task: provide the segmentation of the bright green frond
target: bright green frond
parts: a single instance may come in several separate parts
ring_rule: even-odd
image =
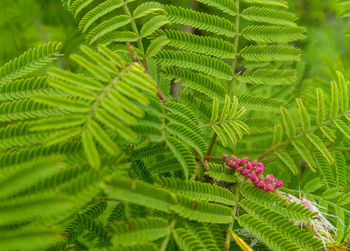
[[[48,43],[39,45],[39,46],[32,48],[28,50],[18,57],[7,63],[4,66],[0,67],[0,85],[13,80],[20,78],[38,70],[51,63],[56,60],[57,56],[60,56],[59,51],[63,45],[58,42],[50,42]]]

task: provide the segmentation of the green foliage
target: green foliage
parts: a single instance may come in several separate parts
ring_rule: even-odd
[[[6,250],[211,250],[226,250],[257,245],[253,250],[322,250],[346,250],[349,236],[350,197],[348,172],[350,131],[348,66],[330,62],[331,67],[316,75],[301,52],[311,50],[321,52],[314,44],[308,48],[305,44],[318,40],[311,37],[304,44],[306,29],[295,22],[299,19],[284,0],[208,0],[187,1],[106,0],[62,0],[62,5],[73,17],[64,26],[77,26],[77,32],[73,34],[67,28],[68,42],[49,42],[38,44],[0,67],[0,190],[0,250]],[[247,155],[252,163],[262,161],[266,171],[284,180],[285,187],[269,192],[257,188],[227,161]],[[37,27],[44,41],[57,36],[48,36],[47,27],[42,28],[40,16]],[[311,26],[300,16],[302,25]],[[269,178],[256,173],[260,179]],[[226,157],[225,152],[237,155]],[[347,6],[346,1],[341,1],[340,5]],[[86,43],[81,45],[82,37]]]

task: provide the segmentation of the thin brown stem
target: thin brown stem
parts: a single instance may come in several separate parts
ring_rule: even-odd
[[[127,47],[130,53],[133,60],[133,61],[137,62],[145,69],[145,73],[149,76],[154,80],[153,76],[150,74],[145,63],[142,63],[139,58],[136,52],[134,47],[131,43],[127,43]],[[163,105],[167,103],[168,101],[168,99],[167,98],[158,85],[156,87],[158,91],[158,97],[161,101]]]
[[[211,140],[210,144],[208,148],[206,156],[207,155],[208,157],[211,153],[215,144],[216,138],[217,138],[217,134],[215,132]]]

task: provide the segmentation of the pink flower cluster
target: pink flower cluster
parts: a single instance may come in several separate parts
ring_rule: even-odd
[[[272,191],[281,187],[284,185],[282,180],[279,180],[271,174],[264,177],[263,173],[265,168],[262,162],[258,162],[254,161],[249,162],[247,157],[240,159],[233,155],[229,159],[227,154],[223,154],[223,158],[226,163],[227,167],[233,168],[246,178],[251,180],[255,186],[266,191]]]

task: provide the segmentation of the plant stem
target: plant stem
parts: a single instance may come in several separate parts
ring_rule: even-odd
[[[240,4],[239,0],[236,0],[236,17],[235,21],[236,29],[236,33],[234,41],[234,46],[236,55],[235,56],[232,61],[232,72],[233,70],[234,75],[231,81],[228,83],[228,87],[227,91],[228,95],[230,93],[232,88],[233,82],[236,76],[235,72],[237,63],[237,54],[239,42],[239,38],[240,34],[239,35],[240,23]],[[207,154],[208,155],[210,155],[214,146],[217,136],[217,135],[218,134],[214,133],[213,137],[208,149]]]
[[[208,157],[211,153],[213,149],[217,136],[217,135],[215,132],[211,140],[210,144],[208,148],[206,156],[207,155]]]
[[[229,224],[226,235],[225,247],[225,251],[229,251],[231,242],[231,232],[233,232],[234,220],[236,216],[238,207],[239,198],[240,192],[242,186],[242,182],[237,188],[235,192],[235,203],[236,203],[232,211],[232,215],[233,219],[231,223]]]
[[[146,60],[144,54],[145,56],[145,49],[144,49],[142,37],[141,37],[138,29],[134,18],[131,13],[130,10],[127,5],[127,2],[124,2],[123,9],[124,12],[130,17],[132,30],[135,32],[138,38],[138,41],[137,41],[139,49],[140,49],[143,55],[143,62],[145,69],[148,69]]]
[[[227,93],[229,94],[231,91],[233,84],[233,82],[236,76],[235,69],[236,71],[237,61],[237,54],[239,42],[239,38],[240,34],[239,35],[240,29],[240,4],[239,0],[236,0],[236,18],[235,23],[236,29],[236,33],[234,41],[234,46],[236,55],[232,61],[232,69],[234,73],[233,79],[230,81],[228,85],[228,89]]]
[[[163,241],[161,246],[160,251],[166,251],[167,246],[169,242],[171,233],[172,233],[177,221],[177,217],[175,217],[171,222],[169,226],[170,230],[169,234],[167,235]]]

